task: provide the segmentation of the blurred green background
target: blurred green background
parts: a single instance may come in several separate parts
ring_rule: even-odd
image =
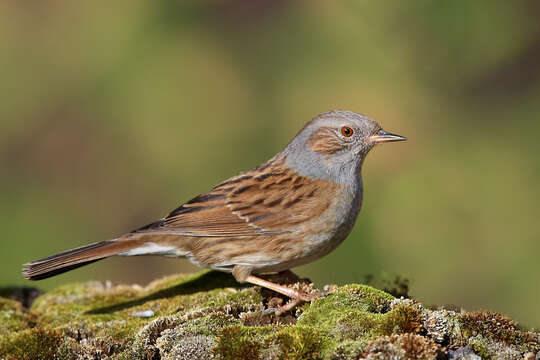
[[[296,271],[320,284],[362,282],[367,274],[398,274],[411,280],[411,295],[426,303],[457,304],[470,310],[480,308],[504,312],[528,326],[540,326],[540,186],[540,121],[540,1],[441,2],[431,1],[223,1],[219,0],[51,2],[4,1],[0,3],[0,169],[1,202],[0,285],[36,285],[44,289],[75,280],[97,279],[144,283],[164,274],[195,270],[186,260],[159,258],[113,258],[36,284],[25,281],[20,275],[21,263],[126,232],[163,216],[174,207],[240,171],[250,168],[279,152],[309,118],[332,109],[346,109],[370,115],[389,130],[409,137],[409,142],[376,147],[364,167],[365,193],[363,209],[352,234],[334,253]]]

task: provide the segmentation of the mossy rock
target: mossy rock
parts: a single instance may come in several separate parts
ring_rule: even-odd
[[[461,313],[445,310],[431,310],[412,300],[397,299],[386,293],[366,285],[348,285],[336,288],[327,296],[301,306],[290,313],[277,317],[264,310],[272,304],[283,300],[264,289],[237,284],[229,274],[207,271],[196,274],[170,276],[153,282],[146,287],[96,282],[65,285],[39,296],[28,309],[20,302],[7,298],[6,291],[0,292],[0,319],[0,359],[198,359],[400,359],[421,359],[442,358],[466,347],[485,358],[520,359],[540,351],[540,337],[539,333],[520,330],[511,320],[499,314],[485,312]],[[307,286],[299,283],[294,286]]]

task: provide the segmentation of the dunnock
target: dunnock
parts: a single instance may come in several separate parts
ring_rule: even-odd
[[[361,166],[367,154],[377,143],[406,140],[403,137],[385,132],[378,123],[363,115],[347,111],[332,111],[320,115],[311,120],[282,151],[266,162],[250,170],[241,173],[219,184],[208,192],[196,197],[174,210],[164,218],[119,237],[70,250],[25,264],[23,274],[27,279],[38,280],[47,278],[111,256],[160,255],[174,257],[185,257],[198,265],[232,273],[238,282],[259,285],[290,297],[291,301],[282,307],[279,312],[293,308],[298,302],[311,300],[314,296],[257,277],[252,274],[280,272],[311,262],[329,253],[341,243],[351,231],[360,209],[362,200]]]

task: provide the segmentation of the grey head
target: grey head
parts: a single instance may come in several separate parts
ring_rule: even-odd
[[[287,146],[281,154],[285,157],[285,162],[287,166],[305,176],[346,184],[361,180],[361,167],[368,152],[378,143],[407,140],[401,136],[388,133],[375,121],[364,115],[348,111],[339,110],[327,112],[319,115],[307,123],[304,127]]]

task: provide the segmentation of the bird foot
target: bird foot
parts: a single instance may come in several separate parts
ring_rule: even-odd
[[[303,292],[298,291],[295,297],[291,298],[289,302],[282,306],[269,308],[263,311],[263,314],[269,314],[273,313],[274,315],[279,316],[293,309],[297,306],[305,302],[310,302],[316,299],[327,296],[329,293],[326,291],[316,291],[318,292],[308,294]]]
[[[328,295],[328,292],[324,291],[319,291],[311,293],[307,293],[287,286],[280,285],[252,275],[249,275],[241,280],[246,282],[266,288],[288,297],[292,300],[284,305],[277,307],[271,307],[269,312],[274,312],[277,316],[292,309],[302,302],[309,302],[317,298]],[[233,274],[234,276],[234,269]]]

